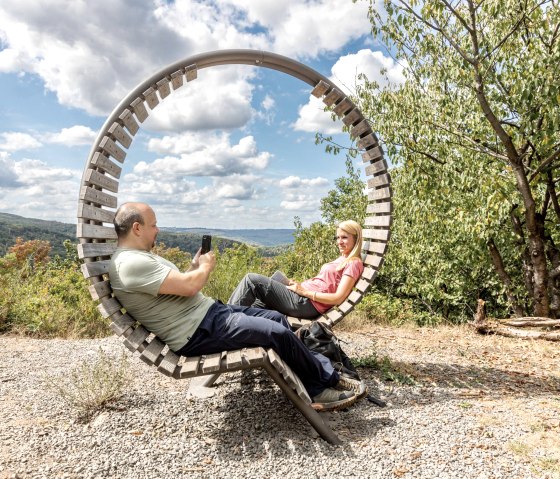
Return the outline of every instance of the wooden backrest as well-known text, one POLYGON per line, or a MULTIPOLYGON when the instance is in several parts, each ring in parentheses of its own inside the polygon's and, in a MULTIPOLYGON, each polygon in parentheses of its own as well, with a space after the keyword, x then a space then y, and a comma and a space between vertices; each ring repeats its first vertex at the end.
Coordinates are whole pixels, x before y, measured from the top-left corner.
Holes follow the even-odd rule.
POLYGON ((98 308, 104 318, 110 318, 113 331, 121 336, 129 349, 140 352, 142 359, 157 366, 164 374, 177 376, 178 357, 132 318, 113 295, 107 274, 110 257, 116 247, 116 235, 112 223, 118 202, 117 195, 122 166, 134 136, 151 111, 173 91, 196 79, 198 70, 220 64, 246 64, 275 69, 291 75, 313 86, 312 94, 319 98, 341 118, 362 152, 368 188, 367 216, 363 232, 364 271, 348 298, 339 306, 332 309, 323 315, 329 324, 334 325, 352 310, 372 284, 382 264, 389 240, 392 208, 390 179, 381 147, 369 124, 355 105, 329 80, 305 65, 272 53, 249 50, 225 50, 198 55, 176 63, 161 70, 137 87, 116 107, 103 126, 92 148, 85 167, 79 194, 77 236, 79 240, 78 253, 83 262, 82 271, 90 283, 89 289, 93 299, 99 302, 98 308))

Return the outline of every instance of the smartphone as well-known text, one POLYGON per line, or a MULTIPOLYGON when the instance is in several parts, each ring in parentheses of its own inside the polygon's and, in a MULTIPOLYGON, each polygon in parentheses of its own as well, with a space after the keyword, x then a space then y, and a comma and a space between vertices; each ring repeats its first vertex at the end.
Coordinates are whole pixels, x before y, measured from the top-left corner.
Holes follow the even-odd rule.
POLYGON ((212 236, 210 235, 203 235, 202 238, 201 250, 201 254, 205 254, 209 252, 211 249, 211 244, 212 236))

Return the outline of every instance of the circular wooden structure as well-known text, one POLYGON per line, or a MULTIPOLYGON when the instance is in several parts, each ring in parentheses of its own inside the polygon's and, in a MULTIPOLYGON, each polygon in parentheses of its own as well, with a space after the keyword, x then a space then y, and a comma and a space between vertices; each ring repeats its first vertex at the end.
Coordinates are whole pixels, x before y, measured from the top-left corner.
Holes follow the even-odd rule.
POLYGON ((122 163, 135 135, 152 110, 174 91, 197 79, 198 71, 213 66, 229 64, 243 64, 273 69, 300 79, 312 87, 311 93, 322 100, 334 113, 340 117, 362 152, 368 189, 368 203, 364 229, 363 259, 365 267, 361 277, 346 300, 323 315, 323 320, 332 325, 344 318, 361 299, 374 280, 381 265, 389 241, 392 209, 390 179, 382 150, 368 122, 350 99, 328 79, 307 66, 283 56, 267 52, 250 50, 222 50, 189 57, 160 70, 129 93, 112 112, 101 129, 91 149, 82 178, 79 199, 77 232, 79 257, 83 260, 82 271, 91 284, 90 291, 102 315, 110 319, 112 329, 121 336, 129 349, 140 352, 142 359, 149 364, 156 365, 162 373, 178 378, 189 377, 188 362, 181 363, 176 355, 125 312, 123 307, 113 295, 107 274, 110 257, 116 247, 116 235, 112 223, 117 206, 117 196, 122 163))

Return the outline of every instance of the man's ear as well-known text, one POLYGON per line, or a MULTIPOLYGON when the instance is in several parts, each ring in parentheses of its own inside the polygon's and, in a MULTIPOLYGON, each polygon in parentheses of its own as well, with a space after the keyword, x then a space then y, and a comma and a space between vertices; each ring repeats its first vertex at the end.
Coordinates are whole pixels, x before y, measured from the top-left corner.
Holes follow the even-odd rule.
POLYGON ((133 233, 137 236, 139 236, 140 232, 140 228, 141 224, 138 222, 134 222, 131 229, 133 233))

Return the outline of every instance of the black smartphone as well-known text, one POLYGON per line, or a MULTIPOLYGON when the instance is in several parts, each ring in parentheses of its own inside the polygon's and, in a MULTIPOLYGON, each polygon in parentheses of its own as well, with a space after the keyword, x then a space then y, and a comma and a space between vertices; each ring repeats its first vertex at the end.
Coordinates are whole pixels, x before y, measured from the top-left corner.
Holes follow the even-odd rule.
POLYGON ((202 238, 201 250, 201 254, 205 254, 209 252, 211 249, 211 244, 212 236, 210 235, 203 235, 202 238))

